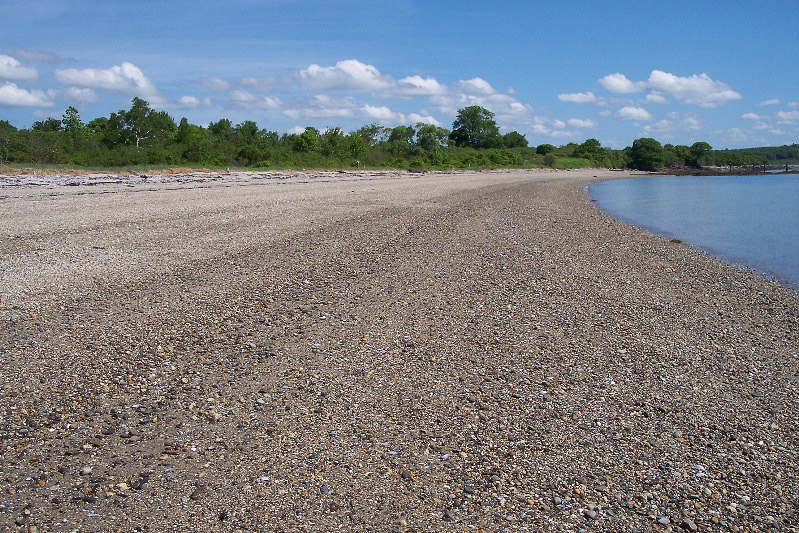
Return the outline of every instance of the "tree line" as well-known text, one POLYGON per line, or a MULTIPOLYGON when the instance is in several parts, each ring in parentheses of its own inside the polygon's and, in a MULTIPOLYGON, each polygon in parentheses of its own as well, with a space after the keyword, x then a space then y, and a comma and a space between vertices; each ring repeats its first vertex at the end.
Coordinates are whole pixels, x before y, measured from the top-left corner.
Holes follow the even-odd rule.
MULTIPOLYGON (((417 168, 421 169, 531 167, 575 168, 589 166, 651 170, 666 167, 698 167, 702 165, 744 165, 759 164, 773 159, 759 149, 714 151, 708 143, 699 142, 689 146, 661 144, 654 139, 642 138, 623 150, 606 149, 596 138, 557 147, 550 144, 530 146, 525 136, 517 131, 501 134, 491 112, 479 106, 470 106, 459 110, 451 129, 425 123, 392 127, 370 124, 348 133, 336 126, 321 130, 309 126, 299 133, 280 133, 260 128, 253 120, 235 124, 223 118, 205 127, 189 123, 185 116, 177 123, 167 112, 154 110, 145 100, 134 97, 129 108, 83 123, 77 109, 69 107, 60 119, 49 118, 33 123, 30 128, 19 129, 0 119, 0 164, 48 164, 93 167, 118 167, 140 165, 275 168, 417 168)), ((775 161, 781 153, 799 160, 799 151, 795 145, 772 154, 775 161)))

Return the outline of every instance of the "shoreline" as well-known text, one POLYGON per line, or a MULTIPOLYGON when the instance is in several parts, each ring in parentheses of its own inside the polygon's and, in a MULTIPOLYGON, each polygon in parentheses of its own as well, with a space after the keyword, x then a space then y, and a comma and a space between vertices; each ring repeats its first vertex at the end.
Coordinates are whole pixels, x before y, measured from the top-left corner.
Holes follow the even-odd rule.
POLYGON ((180 528, 349 529, 551 528, 652 529, 665 522, 687 528, 796 528, 799 487, 797 369, 799 358, 799 294, 704 252, 617 220, 593 203, 584 187, 590 182, 620 175, 595 171, 469 173, 336 179, 165 184, 133 188, 117 185, 21 189, 1 201, 8 214, 0 226, 0 322, 6 371, 0 392, 0 524, 45 529, 180 528))

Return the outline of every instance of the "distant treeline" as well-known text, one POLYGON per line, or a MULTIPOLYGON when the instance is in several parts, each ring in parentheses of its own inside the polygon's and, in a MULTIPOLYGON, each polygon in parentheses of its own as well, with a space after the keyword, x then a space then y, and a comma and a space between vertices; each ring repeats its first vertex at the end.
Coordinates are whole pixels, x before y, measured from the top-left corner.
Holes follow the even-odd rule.
POLYGON ((470 106, 459 110, 451 129, 425 123, 389 128, 374 123, 348 133, 336 126, 321 131, 310 126, 300 133, 279 133, 259 128, 253 120, 235 124, 223 118, 204 127, 191 124, 183 117, 178 123, 166 112, 153 110, 146 101, 134 97, 130 108, 84 123, 74 107, 67 108, 61 119, 50 118, 35 122, 28 129, 17 129, 8 122, 0 119, 0 164, 46 164, 91 167, 119 167, 141 165, 276 168, 417 168, 421 169, 531 167, 573 168, 590 166, 646 169, 763 164, 799 161, 799 146, 713 151, 709 144, 701 142, 689 146, 662 144, 653 139, 641 138, 623 150, 604 148, 595 138, 558 147, 550 144, 530 146, 525 136, 515 131, 500 135, 493 113, 479 106, 470 106))

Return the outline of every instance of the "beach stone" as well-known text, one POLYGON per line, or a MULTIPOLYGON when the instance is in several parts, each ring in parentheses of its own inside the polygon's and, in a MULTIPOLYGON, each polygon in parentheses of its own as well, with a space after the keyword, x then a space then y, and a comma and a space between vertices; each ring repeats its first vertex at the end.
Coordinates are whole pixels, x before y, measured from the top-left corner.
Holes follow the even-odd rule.
POLYGON ((671 522, 669 517, 665 516, 660 516, 657 520, 657 522, 661 525, 666 526, 670 524, 671 522))
POLYGON ((407 469, 403 469, 400 475, 402 479, 407 481, 412 479, 412 475, 411 474, 407 469))
POLYGON ((691 531, 696 531, 699 529, 698 528, 694 521, 690 519, 684 519, 681 524, 681 526, 684 530, 691 531))
POLYGON ((93 470, 93 468, 89 466, 85 466, 81 468, 80 473, 81 476, 87 476, 92 474, 93 470))

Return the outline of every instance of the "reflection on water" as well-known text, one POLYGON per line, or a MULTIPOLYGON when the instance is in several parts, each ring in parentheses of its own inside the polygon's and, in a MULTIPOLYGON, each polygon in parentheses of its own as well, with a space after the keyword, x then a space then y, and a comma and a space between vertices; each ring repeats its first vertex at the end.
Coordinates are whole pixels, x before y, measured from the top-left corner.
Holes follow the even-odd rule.
POLYGON ((693 244, 726 259, 778 277, 799 288, 799 174, 781 175, 696 177, 692 176, 621 179, 592 184, 587 188, 600 207, 618 218, 661 234, 693 244))

